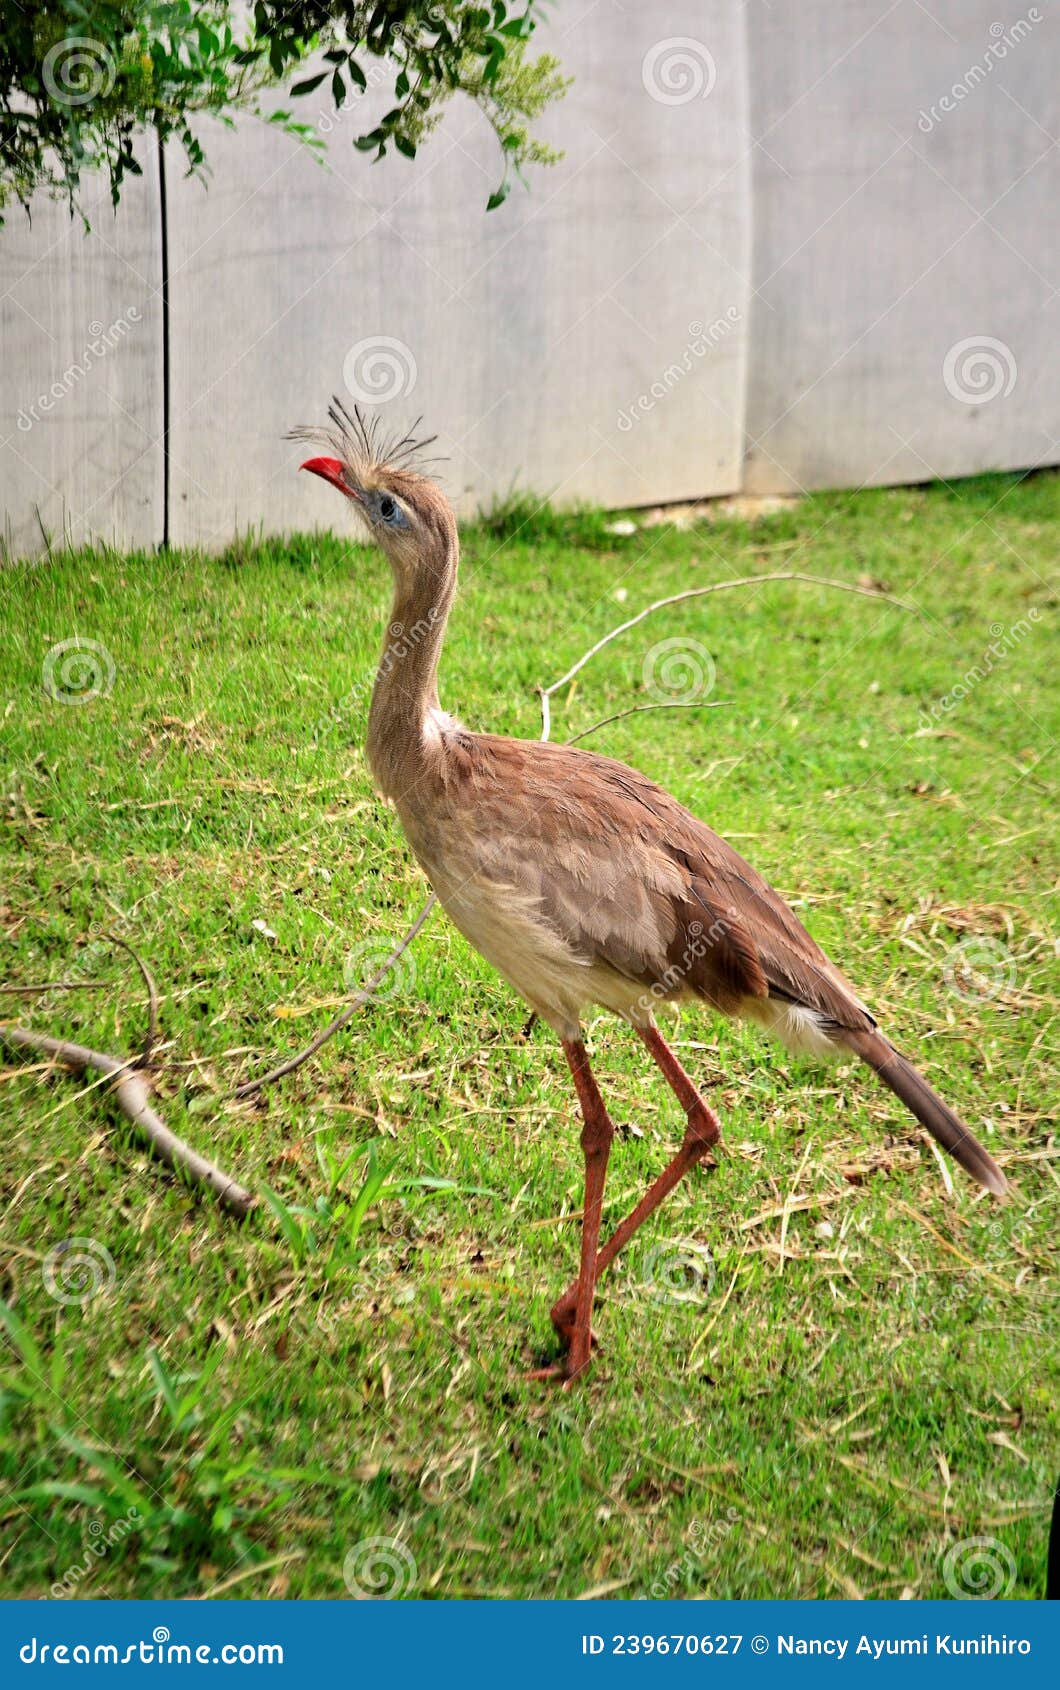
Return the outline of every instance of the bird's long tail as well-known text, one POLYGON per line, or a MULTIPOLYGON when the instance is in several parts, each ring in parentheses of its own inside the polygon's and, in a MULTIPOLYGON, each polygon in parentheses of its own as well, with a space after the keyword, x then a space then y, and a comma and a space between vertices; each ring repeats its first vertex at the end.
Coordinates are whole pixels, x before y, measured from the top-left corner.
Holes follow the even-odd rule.
POLYGON ((843 1042, 868 1064, 951 1156, 984 1187, 999 1197, 1006 1192, 1006 1180, 997 1165, 955 1113, 935 1092, 921 1074, 877 1030, 847 1032, 843 1042))

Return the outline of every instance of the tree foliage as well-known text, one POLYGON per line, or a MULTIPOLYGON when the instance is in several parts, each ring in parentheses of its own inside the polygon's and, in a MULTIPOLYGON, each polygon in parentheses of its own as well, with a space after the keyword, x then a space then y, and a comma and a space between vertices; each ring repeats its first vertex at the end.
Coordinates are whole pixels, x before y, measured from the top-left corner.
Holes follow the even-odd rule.
POLYGON ((453 95, 461 92, 478 104, 498 137, 503 173, 488 207, 499 205, 526 164, 551 163, 558 155, 531 134, 532 121, 567 85, 553 56, 527 54, 543 0, 492 0, 488 6, 448 0, 364 4, 346 0, 257 0, 249 13, 217 0, 22 0, 19 5, 0 7, 0 218, 13 200, 26 205, 37 190, 63 195, 79 209, 84 173, 104 169, 116 206, 127 175, 142 173, 134 148, 137 136, 152 128, 162 139, 179 139, 191 174, 203 174, 207 162, 194 123, 205 113, 231 123, 236 112, 251 111, 318 148, 334 120, 305 121, 309 95, 350 116, 354 147, 379 158, 392 148, 411 159, 453 95), (359 98, 375 88, 390 89, 393 101, 379 120, 356 123, 359 98), (291 107, 278 109, 267 93, 285 88, 291 107))

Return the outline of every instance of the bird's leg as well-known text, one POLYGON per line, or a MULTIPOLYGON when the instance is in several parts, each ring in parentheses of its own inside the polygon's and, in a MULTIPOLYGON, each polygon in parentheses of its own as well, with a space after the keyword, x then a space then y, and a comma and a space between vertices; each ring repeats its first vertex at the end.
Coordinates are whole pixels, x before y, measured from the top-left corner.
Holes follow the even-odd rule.
POLYGON ((571 1288, 569 1308, 561 1325, 556 1322, 555 1310, 552 1317, 560 1336, 569 1344, 564 1371, 567 1383, 572 1382, 588 1365, 592 1341, 591 1316, 594 1290, 598 1272, 597 1260, 605 1177, 614 1128, 592 1072, 584 1045, 580 1040, 564 1041, 563 1045, 576 1087, 583 1119, 581 1142, 585 1164, 584 1204, 579 1274, 571 1288))
MULTIPOLYGON (((596 1255, 596 1276, 602 1274, 648 1217, 670 1193, 693 1166, 705 1159, 714 1166, 709 1153, 712 1145, 720 1140, 720 1124, 715 1113, 703 1099, 675 1055, 655 1028, 637 1029, 650 1053, 686 1112, 687 1124, 683 1145, 596 1255)), ((551 1317, 555 1329, 562 1335, 568 1332, 580 1287, 580 1279, 573 1283, 552 1308, 551 1317)))
POLYGON ((688 1123, 683 1148, 696 1144, 700 1146, 699 1157, 720 1139, 721 1131, 719 1118, 702 1097, 675 1054, 654 1026, 637 1029, 645 1045, 685 1111, 688 1123))

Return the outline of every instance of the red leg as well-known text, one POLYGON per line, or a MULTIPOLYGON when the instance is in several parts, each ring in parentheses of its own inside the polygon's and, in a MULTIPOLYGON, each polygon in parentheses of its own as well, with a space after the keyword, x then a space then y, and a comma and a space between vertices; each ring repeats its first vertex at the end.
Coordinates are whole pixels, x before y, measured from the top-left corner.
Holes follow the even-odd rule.
POLYGON ((563 1300, 562 1318, 557 1318, 558 1305, 552 1312, 553 1323, 567 1353, 562 1363, 532 1371, 528 1378, 563 1377, 569 1385, 587 1366, 592 1343, 591 1316, 594 1289, 598 1273, 597 1258, 605 1176, 614 1129, 592 1071, 582 1041, 562 1041, 576 1087, 583 1120, 581 1141, 585 1162, 585 1185, 579 1273, 563 1300))
POLYGON ((701 1096, 677 1057, 654 1026, 637 1030, 654 1060, 684 1109, 688 1119, 688 1134, 708 1147, 720 1139, 721 1129, 718 1117, 701 1096))
POLYGON ((598 1270, 597 1261, 605 1176, 614 1129, 590 1066, 584 1043, 578 1041, 562 1041, 579 1098, 584 1123, 581 1140, 585 1163, 585 1189, 579 1273, 572 1289, 573 1327, 567 1326, 564 1335, 570 1338, 565 1370, 567 1382, 573 1381, 588 1365, 591 1346, 591 1311, 598 1270))
MULTIPOLYGON (((682 1147, 595 1257, 595 1271, 598 1279, 641 1225, 696 1163, 706 1159, 711 1167, 710 1147, 720 1139, 720 1124, 716 1115, 703 1099, 675 1055, 655 1028, 637 1030, 685 1111, 688 1123, 682 1147)), ((571 1319, 581 1287, 580 1274, 551 1310, 552 1323, 562 1337, 569 1332, 571 1319)))

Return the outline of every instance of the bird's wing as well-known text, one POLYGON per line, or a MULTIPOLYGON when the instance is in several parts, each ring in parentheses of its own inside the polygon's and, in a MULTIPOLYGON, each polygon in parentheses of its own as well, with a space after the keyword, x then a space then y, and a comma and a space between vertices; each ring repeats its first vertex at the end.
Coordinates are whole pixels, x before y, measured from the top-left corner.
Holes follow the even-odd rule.
POLYGON ((668 996, 688 988, 730 1013, 748 999, 774 998, 808 1008, 835 1027, 866 1028, 875 1024, 850 985, 833 966, 777 892, 735 850, 661 788, 627 765, 575 748, 462 733, 467 755, 457 760, 455 776, 463 790, 461 808, 468 804, 498 878, 509 877, 538 900, 542 917, 581 955, 601 960, 642 985, 661 984, 668 996))

